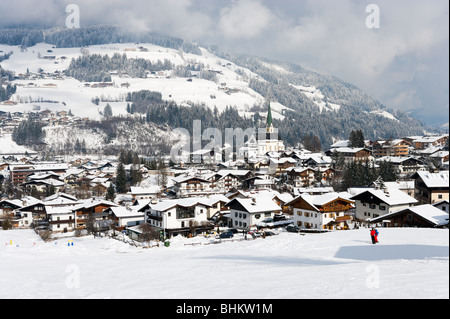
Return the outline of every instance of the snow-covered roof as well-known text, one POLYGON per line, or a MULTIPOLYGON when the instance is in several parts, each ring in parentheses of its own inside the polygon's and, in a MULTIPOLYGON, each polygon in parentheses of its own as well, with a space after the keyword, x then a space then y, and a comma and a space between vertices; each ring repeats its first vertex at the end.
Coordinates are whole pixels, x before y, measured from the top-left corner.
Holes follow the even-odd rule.
POLYGON ((349 142, 351 141, 347 140, 341 140, 336 142, 329 147, 334 148, 348 147, 350 143, 349 142))
POLYGON ((415 173, 420 177, 427 187, 449 187, 449 171, 441 171, 437 173, 431 173, 427 171, 419 171, 415 173))
POLYGON ((216 173, 217 174, 223 177, 229 175, 240 176, 244 176, 246 175, 251 171, 247 170, 221 170, 216 173))
POLYGON ((86 209, 100 205, 105 205, 113 207, 117 207, 118 205, 112 202, 104 200, 102 200, 91 198, 92 199, 87 199, 85 200, 80 204, 73 207, 71 208, 74 210, 86 209))
POLYGON ((192 198, 173 199, 167 200, 163 200, 155 204, 149 203, 149 205, 152 210, 159 211, 166 211, 173 208, 174 207, 178 206, 185 207, 190 207, 200 205, 208 207, 212 206, 207 198, 198 198, 190 197, 192 198))
POLYGON ((442 226, 448 224, 449 218, 449 214, 434 206, 429 204, 423 204, 425 205, 420 205, 407 208, 406 209, 390 213, 370 220, 370 222, 377 222, 381 220, 386 220, 393 216, 398 215, 405 212, 405 211, 409 211, 425 219, 436 226, 442 226))
POLYGON ((221 194, 213 194, 215 195, 211 195, 207 198, 209 199, 209 204, 212 205, 213 205, 220 201, 223 202, 229 202, 229 200, 225 195, 221 194))
POLYGON ((73 210, 72 212, 72 207, 46 207, 45 210, 46 210, 46 214, 49 215, 67 214, 74 214, 73 210))
POLYGON ((259 196, 252 198, 236 198, 230 201, 227 205, 228 206, 235 201, 242 205, 247 212, 252 213, 269 212, 281 211, 282 209, 270 198, 263 196, 259 196))
POLYGON ((155 186, 141 187, 131 187, 131 194, 136 195, 155 194, 157 194, 161 192, 161 190, 160 186, 154 185, 155 186))
POLYGON ((381 190, 373 189, 369 189, 359 194, 352 196, 351 199, 354 200, 362 194, 364 193, 368 193, 372 196, 374 196, 388 205, 391 206, 407 204, 414 204, 418 202, 416 199, 410 196, 404 192, 398 189, 393 188, 391 189, 381 190))
POLYGON ((327 204, 338 199, 342 199, 344 200, 353 202, 353 200, 349 198, 348 193, 343 194, 335 192, 329 192, 331 193, 327 193, 319 195, 315 195, 303 194, 297 197, 287 204, 294 202, 300 197, 304 200, 318 211, 320 211, 319 210, 318 206, 322 206, 327 204))
POLYGON ((137 207, 130 206, 128 207, 118 206, 120 207, 112 207, 108 209, 118 218, 137 217, 143 217, 145 213, 137 211, 140 209, 137 207))

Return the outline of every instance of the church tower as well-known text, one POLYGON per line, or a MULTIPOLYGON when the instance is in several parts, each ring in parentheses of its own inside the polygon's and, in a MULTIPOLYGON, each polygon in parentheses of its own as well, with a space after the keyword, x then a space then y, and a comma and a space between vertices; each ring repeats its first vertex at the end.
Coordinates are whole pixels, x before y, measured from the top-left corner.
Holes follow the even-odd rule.
POLYGON ((266 134, 268 135, 274 133, 273 119, 272 117, 271 106, 269 101, 268 112, 267 119, 266 130, 266 134))

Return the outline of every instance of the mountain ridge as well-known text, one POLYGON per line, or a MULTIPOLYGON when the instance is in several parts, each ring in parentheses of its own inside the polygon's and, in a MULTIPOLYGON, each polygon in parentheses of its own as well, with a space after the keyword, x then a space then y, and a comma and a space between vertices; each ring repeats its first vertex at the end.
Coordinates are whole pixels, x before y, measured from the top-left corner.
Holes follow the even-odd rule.
MULTIPOLYGON (((64 29, 45 32, 45 40, 51 43, 53 50, 61 55, 66 52, 72 54, 72 62, 76 56, 69 48, 114 54, 111 50, 101 49, 108 47, 118 48, 117 52, 136 62, 138 58, 159 56, 169 58, 173 65, 171 70, 165 70, 160 78, 147 84, 142 84, 134 78, 113 76, 115 83, 129 81, 133 87, 127 91, 135 92, 150 86, 156 91, 161 90, 165 100, 173 100, 180 107, 188 107, 197 103, 215 111, 218 106, 222 113, 226 106, 237 107, 240 115, 247 119, 252 119, 252 124, 259 126, 263 123, 267 108, 267 100, 271 101, 275 114, 274 125, 278 127, 281 137, 293 146, 305 136, 314 135, 319 136, 325 149, 337 139, 346 139, 352 130, 363 129, 367 138, 373 139, 382 138, 386 139, 410 135, 419 135, 428 129, 418 120, 402 112, 389 109, 353 84, 343 81, 332 75, 321 74, 292 63, 275 61, 260 57, 245 55, 232 55, 212 46, 201 47, 197 44, 180 39, 151 33, 146 35, 134 35, 123 33, 119 29, 102 26, 94 26, 77 29, 64 29), (143 40, 157 42, 148 48, 144 48, 148 53, 138 51, 140 47, 147 46, 148 42, 120 43, 108 43, 112 39, 116 41, 132 40, 143 40), (193 79, 196 86, 183 97, 175 98, 184 89, 188 89, 186 82, 193 79), (132 51, 125 52, 128 43, 132 51), (173 92, 167 88, 172 84, 173 92), (223 104, 219 107, 219 100, 223 104)), ((23 46, 41 40, 37 31, 13 30, 1 33, 0 42, 18 43, 23 46)), ((15 98, 20 100, 21 94, 20 89, 15 98)), ((40 50, 38 43, 32 49, 40 50)), ((73 82, 74 86, 85 82, 73 82)), ((96 52, 89 52, 90 57, 96 52)), ((105 103, 97 108, 102 109, 105 103)), ((54 64, 50 70, 56 69, 54 64)), ((125 108, 122 100, 121 108, 125 108)), ((78 56, 84 56, 80 51, 78 56)))

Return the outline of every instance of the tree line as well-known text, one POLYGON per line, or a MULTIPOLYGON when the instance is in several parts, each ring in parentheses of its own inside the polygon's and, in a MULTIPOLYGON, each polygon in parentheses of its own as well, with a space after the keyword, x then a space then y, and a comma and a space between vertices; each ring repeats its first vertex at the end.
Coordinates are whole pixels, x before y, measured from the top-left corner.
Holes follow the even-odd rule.
POLYGON ((14 128, 12 136, 12 140, 19 145, 32 146, 39 144, 45 136, 45 131, 43 130, 44 124, 34 119, 30 116, 27 120, 21 122, 18 126, 14 128))

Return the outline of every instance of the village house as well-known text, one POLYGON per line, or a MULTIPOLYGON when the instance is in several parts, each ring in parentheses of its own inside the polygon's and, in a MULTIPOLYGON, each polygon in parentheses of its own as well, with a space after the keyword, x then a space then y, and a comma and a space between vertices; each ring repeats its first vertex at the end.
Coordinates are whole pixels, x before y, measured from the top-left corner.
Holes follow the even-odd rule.
POLYGON ((206 195, 212 193, 211 186, 211 181, 201 177, 196 176, 192 176, 180 175, 180 176, 173 178, 174 185, 173 189, 178 196, 182 197, 191 196, 206 195))
POLYGON ((416 192, 415 197, 418 200, 420 204, 432 204, 439 201, 444 200, 449 200, 449 171, 441 171, 437 173, 431 173, 428 171, 418 171, 411 176, 412 179, 414 179, 416 192))
POLYGON ((243 181, 250 177, 251 172, 248 170, 221 170, 216 173, 214 173, 208 176, 204 177, 211 182, 210 186, 211 190, 215 190, 217 192, 226 192, 232 189, 242 188, 243 181))
POLYGON ((217 194, 213 195, 208 196, 208 202, 211 207, 209 207, 207 212, 207 216, 206 216, 208 220, 218 213, 220 213, 229 210, 227 209, 226 204, 230 201, 227 197, 222 194, 217 194))
POLYGON ((152 226, 164 231, 165 237, 171 237, 177 235, 187 235, 204 231, 213 228, 208 221, 208 210, 211 206, 207 198, 199 198, 189 197, 191 198, 176 199, 157 201, 153 201, 141 208, 145 215, 145 222, 152 226))
POLYGON ((331 149, 326 152, 326 155, 332 157, 333 155, 338 156, 342 156, 345 162, 345 163, 356 162, 360 162, 373 161, 373 157, 371 151, 365 148, 356 148, 345 147, 341 148, 337 148, 331 149))
POLYGON ((281 212, 282 208, 273 201, 270 197, 262 196, 256 196, 249 198, 245 198, 237 197, 233 199, 225 205, 230 209, 231 226, 236 229, 247 230, 267 219, 273 219, 274 215, 281 212))
POLYGON ((61 232, 65 233, 74 231, 76 228, 75 216, 75 212, 71 209, 70 205, 65 207, 47 207, 46 212, 49 229, 53 232, 61 232))
POLYGON ((294 168, 289 168, 285 170, 287 183, 291 185, 295 188, 299 188, 313 186, 316 181, 315 177, 317 172, 315 169, 307 167, 296 167, 294 168))
POLYGON ((297 164, 297 160, 294 159, 289 157, 284 157, 277 159, 271 158, 269 164, 270 167, 276 167, 276 175, 280 175, 287 169, 295 167, 297 164))
POLYGON ((379 180, 370 183, 369 187, 377 189, 384 187, 388 189, 398 189, 402 191, 406 194, 412 197, 415 195, 414 180, 398 180, 394 182, 386 182, 379 180))
POLYGON ((388 162, 392 164, 395 168, 396 173, 406 176, 417 171, 425 170, 425 165, 423 161, 413 157, 408 156, 406 157, 389 156, 385 156, 380 158, 376 159, 376 163, 384 162, 388 162))
POLYGON ((108 218, 108 214, 103 211, 111 207, 116 207, 120 205, 105 200, 90 198, 90 199, 85 200, 80 204, 73 207, 72 210, 76 213, 75 217, 76 223, 76 228, 80 230, 86 229, 88 219, 92 217, 96 221, 99 228, 107 228, 109 225, 108 218))
POLYGON ((431 228, 436 228, 448 226, 449 220, 449 214, 430 204, 425 204, 407 208, 378 217, 370 220, 370 224, 380 224, 384 227, 411 227, 420 228, 424 227, 431 228))
POLYGON ((25 196, 20 199, 5 199, 0 202, 0 225, 2 224, 2 220, 4 220, 9 217, 12 223, 13 227, 27 227, 31 225, 32 219, 32 215, 24 221, 23 217, 18 210, 26 206, 41 202, 39 200, 33 197, 29 196, 25 196))
POLYGON ((416 150, 421 150, 434 146, 444 146, 450 136, 447 134, 443 135, 433 136, 427 136, 419 137, 415 139, 412 141, 413 145, 416 150))
POLYGON ((387 156, 400 157, 409 155, 409 149, 413 144, 403 139, 393 139, 395 140, 381 141, 377 141, 373 143, 372 148, 372 154, 375 158, 387 156))
POLYGON ((355 201, 356 211, 356 219, 362 222, 397 211, 416 205, 419 201, 398 189, 389 189, 385 188, 383 189, 371 189, 363 191, 360 193, 351 197, 350 199, 355 201))
POLYGON ((115 224, 115 228, 120 231, 124 230, 128 227, 131 227, 143 224, 145 222, 145 218, 144 213, 139 209, 142 207, 136 206, 121 206, 117 207, 112 207, 108 208, 103 212, 108 215, 110 220, 112 220, 115 224))
POLYGON ((154 199, 160 196, 161 194, 161 190, 160 186, 155 185, 157 186, 145 187, 132 187, 130 188, 131 194, 135 200, 139 202, 154 199))
POLYGON ((292 207, 294 225, 298 226, 302 229, 315 230, 320 231, 330 229, 348 229, 353 220, 351 211, 354 207, 354 201, 346 198, 335 192, 333 192, 320 195, 310 195, 304 194, 297 197, 288 203, 286 204, 292 207))

